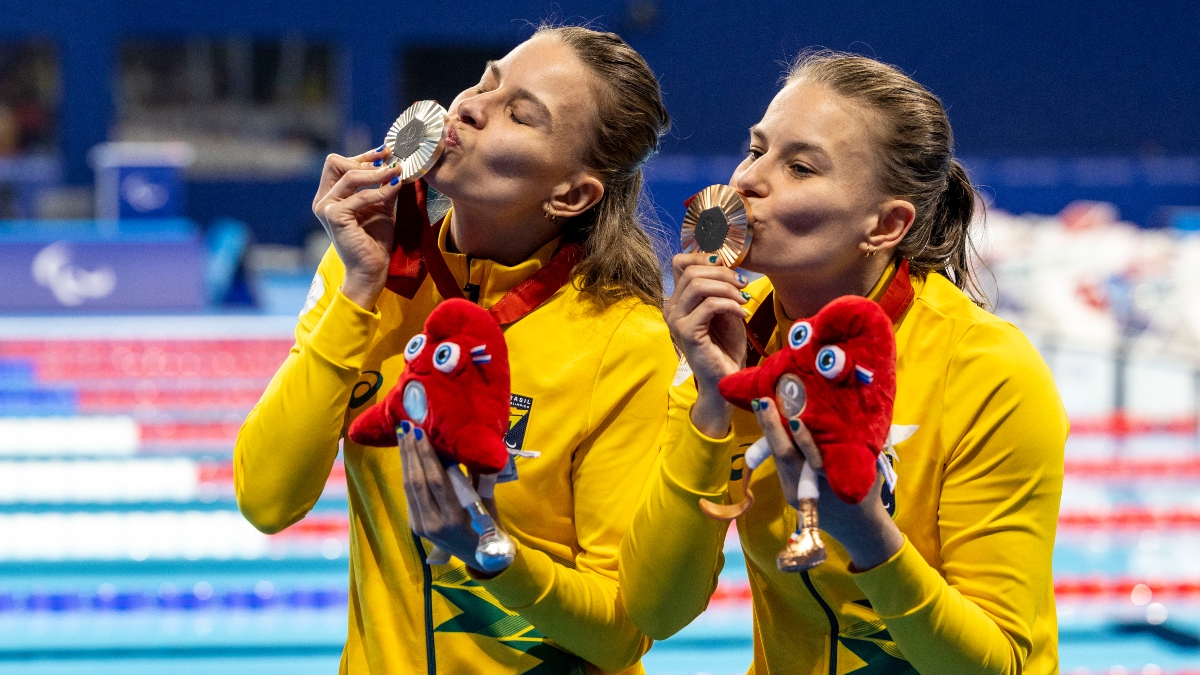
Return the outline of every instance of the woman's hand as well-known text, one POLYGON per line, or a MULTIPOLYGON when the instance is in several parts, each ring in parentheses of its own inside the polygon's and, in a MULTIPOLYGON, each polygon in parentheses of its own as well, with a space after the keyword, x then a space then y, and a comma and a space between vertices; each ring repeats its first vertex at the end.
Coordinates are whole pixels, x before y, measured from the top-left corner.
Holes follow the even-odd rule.
POLYGON ((372 309, 385 285, 395 230, 395 199, 401 188, 398 178, 400 167, 390 168, 384 163, 391 149, 382 147, 352 158, 331 154, 326 158, 319 187, 313 201, 312 211, 322 223, 346 269, 341 292, 364 309, 372 309))
MULTIPOLYGON (((883 505, 880 495, 883 478, 880 474, 867 496, 860 504, 847 504, 834 494, 823 471, 818 471, 819 496, 818 507, 820 528, 844 546, 849 554, 855 571, 866 571, 890 559, 903 546, 903 536, 883 505)), ((810 433, 798 418, 792 418, 794 430, 790 435, 781 422, 774 401, 763 397, 755 414, 771 448, 785 499, 792 508, 798 508, 797 489, 806 454, 816 456, 819 451, 810 433)))
POLYGON ((698 430, 710 437, 722 437, 727 433, 732 413, 730 406, 717 392, 717 384, 721 378, 740 370, 745 361, 746 349, 745 319, 749 313, 742 307, 750 297, 742 291, 748 282, 736 272, 720 264, 716 255, 705 253, 677 254, 672 261, 676 289, 665 305, 664 315, 676 343, 683 352, 694 374, 698 391, 698 399, 692 410, 691 418, 698 430))
MULTIPOLYGON (((415 533, 433 543, 443 551, 460 559, 480 577, 490 576, 480 570, 475 555, 479 537, 472 527, 469 516, 458 500, 446 471, 426 435, 415 430, 399 436, 398 442, 403 472, 403 485, 406 496, 410 526, 415 533)), ((484 500, 486 506, 495 518, 494 504, 484 500)))

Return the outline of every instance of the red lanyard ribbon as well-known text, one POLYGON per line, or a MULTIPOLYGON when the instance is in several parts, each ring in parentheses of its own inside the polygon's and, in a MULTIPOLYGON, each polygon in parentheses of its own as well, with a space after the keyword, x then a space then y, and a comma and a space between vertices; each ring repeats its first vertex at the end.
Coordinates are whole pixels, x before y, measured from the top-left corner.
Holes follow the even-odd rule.
MULTIPOLYGON (((894 324, 898 323, 901 317, 911 304, 916 294, 912 287, 909 272, 909 262, 901 258, 895 273, 878 302, 882 308, 894 324)), ((778 322, 774 314, 773 290, 763 301, 755 312, 747 321, 747 338, 749 351, 756 352, 761 359, 767 357, 766 348, 778 322)))
MULTIPOLYGON (((445 299, 466 297, 446 263, 438 245, 438 241, 442 220, 435 226, 430 224, 426 207, 426 191, 424 181, 417 181, 402 189, 398 199, 395 241, 395 247, 390 262, 386 287, 404 297, 411 299, 427 274, 432 277, 439 294, 445 299)), ((572 271, 583 256, 583 248, 574 242, 560 246, 549 262, 508 292, 488 310, 501 326, 514 323, 542 304, 570 281, 572 271)))

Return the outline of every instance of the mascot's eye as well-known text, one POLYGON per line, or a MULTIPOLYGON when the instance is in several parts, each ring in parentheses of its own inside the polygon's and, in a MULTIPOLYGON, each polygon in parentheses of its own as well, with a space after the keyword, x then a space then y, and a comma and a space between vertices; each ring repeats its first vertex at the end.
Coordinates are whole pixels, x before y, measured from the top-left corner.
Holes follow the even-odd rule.
POLYGON ((406 361, 411 361, 419 355, 422 351, 427 339, 424 334, 416 334, 407 344, 404 351, 404 357, 406 361))
POLYGON ((438 345, 433 356, 433 364, 436 369, 444 373, 448 373, 454 370, 458 363, 460 354, 460 349, 457 344, 450 342, 443 342, 438 345))
POLYGON ((799 321, 792 325, 788 337, 790 347, 797 350, 808 342, 812 333, 812 326, 806 321, 799 321))
POLYGON ((840 375, 845 366, 846 360, 846 356, 843 350, 839 346, 832 345, 822 348, 817 354, 815 364, 818 371, 821 375, 828 379, 832 379, 840 375))

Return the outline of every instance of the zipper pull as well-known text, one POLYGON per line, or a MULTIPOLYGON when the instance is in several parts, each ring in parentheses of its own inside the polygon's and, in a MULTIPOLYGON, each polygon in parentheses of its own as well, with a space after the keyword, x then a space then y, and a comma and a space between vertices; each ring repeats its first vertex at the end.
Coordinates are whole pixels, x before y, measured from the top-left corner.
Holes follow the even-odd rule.
POLYGON ((472 258, 468 255, 466 259, 467 263, 467 281, 463 288, 470 302, 478 304, 481 286, 470 281, 471 273, 471 266, 472 258))

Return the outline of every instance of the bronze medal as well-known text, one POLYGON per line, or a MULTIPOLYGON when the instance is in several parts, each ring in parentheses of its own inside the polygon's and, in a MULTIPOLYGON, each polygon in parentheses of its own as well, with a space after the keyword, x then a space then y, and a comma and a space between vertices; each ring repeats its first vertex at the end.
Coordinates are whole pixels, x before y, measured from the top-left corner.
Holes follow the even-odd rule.
POLYGON ((694 195, 688 202, 688 207, 683 219, 681 237, 682 250, 686 253, 700 251, 718 254, 723 265, 732 268, 737 267, 744 259, 750 247, 752 236, 750 225, 752 218, 748 206, 734 188, 727 185, 713 185, 694 195))
POLYGON ((790 419, 797 417, 802 413, 806 406, 806 390, 804 384, 796 374, 786 373, 778 379, 776 386, 776 402, 784 416, 790 419))
POLYGON ((408 108, 396 119, 385 137, 385 144, 392 150, 391 165, 401 165, 400 181, 404 183, 412 182, 424 176, 436 163, 444 149, 444 136, 448 114, 436 101, 419 101, 408 108))

